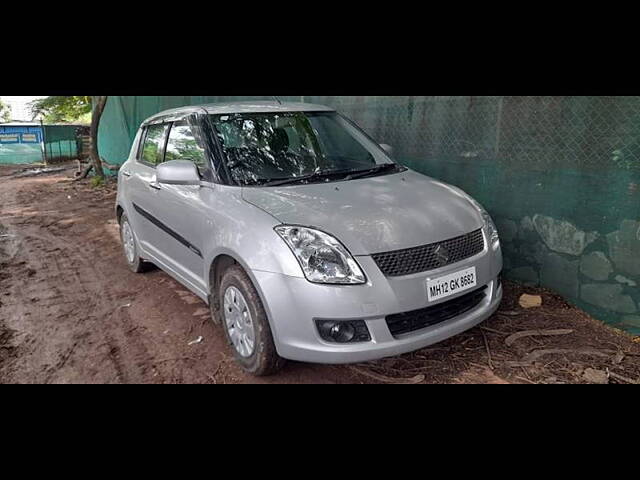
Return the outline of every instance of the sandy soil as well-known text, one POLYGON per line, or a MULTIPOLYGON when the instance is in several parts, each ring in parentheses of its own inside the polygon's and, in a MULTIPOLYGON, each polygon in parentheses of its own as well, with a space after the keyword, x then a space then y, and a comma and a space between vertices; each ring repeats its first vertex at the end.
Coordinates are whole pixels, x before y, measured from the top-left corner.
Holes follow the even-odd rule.
POLYGON ((86 182, 71 182, 72 170, 29 177, 16 177, 25 167, 0 167, 0 383, 432 383, 581 383, 599 380, 598 373, 609 383, 627 383, 640 379, 640 344, 632 337, 602 325, 550 293, 533 288, 525 291, 543 296, 543 308, 523 310, 516 304, 523 288, 507 283, 507 295, 501 312, 483 325, 438 345, 404 356, 356 366, 325 366, 290 362, 280 375, 257 379, 242 372, 236 365, 221 330, 211 322, 205 304, 157 268, 140 276, 130 272, 123 261, 117 226, 113 213, 115 185, 93 188, 86 182), (513 333, 531 330, 558 330, 572 330, 555 336, 531 335, 513 339, 513 333), (203 343, 188 345, 201 335, 203 343))

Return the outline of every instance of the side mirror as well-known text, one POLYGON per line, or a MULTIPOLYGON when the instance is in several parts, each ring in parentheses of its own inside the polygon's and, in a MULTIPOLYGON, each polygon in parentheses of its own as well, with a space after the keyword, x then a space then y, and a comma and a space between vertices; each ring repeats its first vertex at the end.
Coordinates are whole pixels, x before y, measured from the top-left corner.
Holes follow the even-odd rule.
POLYGON ((201 179, 197 167, 193 162, 185 160, 172 160, 158 165, 157 169, 156 180, 159 184, 178 185, 200 185, 201 179))
POLYGON ((393 156, 393 147, 387 144, 380 144, 380 146, 389 156, 393 156))

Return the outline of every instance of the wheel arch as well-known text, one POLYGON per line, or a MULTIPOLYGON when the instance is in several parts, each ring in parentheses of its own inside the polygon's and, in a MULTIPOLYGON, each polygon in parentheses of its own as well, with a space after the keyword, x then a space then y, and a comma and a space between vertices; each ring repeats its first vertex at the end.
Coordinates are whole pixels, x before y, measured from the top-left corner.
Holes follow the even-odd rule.
MULTIPOLYGON (((237 253, 226 249, 224 249, 213 256, 209 264, 206 277, 207 281, 207 290, 209 293, 209 302, 216 311, 219 311, 219 299, 216 294, 220 281, 225 270, 230 266, 237 265, 241 267, 248 276, 257 292, 267 316, 270 325, 273 333, 276 334, 276 327, 273 321, 269 306, 265 298, 264 293, 253 272, 237 253)), ((276 346, 278 344, 276 339, 276 346)))
POLYGON ((116 216, 117 222, 119 225, 121 220, 123 213, 124 215, 124 208, 119 204, 117 204, 116 207, 116 216))

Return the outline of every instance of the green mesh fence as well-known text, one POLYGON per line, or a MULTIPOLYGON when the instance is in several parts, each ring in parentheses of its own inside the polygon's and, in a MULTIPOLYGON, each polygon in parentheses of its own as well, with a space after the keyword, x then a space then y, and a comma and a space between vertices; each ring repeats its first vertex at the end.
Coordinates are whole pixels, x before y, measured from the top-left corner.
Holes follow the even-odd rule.
MULTIPOLYGON (((453 96, 355 97, 305 96, 304 101, 332 106, 354 120, 379 142, 392 144, 397 160, 416 170, 459 186, 478 199, 490 212, 501 230, 506 277, 528 284, 548 287, 601 320, 640 334, 640 101, 640 97, 485 97, 453 96)), ((146 118, 159 111, 183 105, 250 99, 267 99, 271 97, 110 97, 100 131, 99 149, 110 162, 121 163, 127 156, 138 125, 146 118)), ((280 97, 284 100, 299 101, 301 97, 280 97)))
POLYGON ((76 133, 76 126, 64 125, 45 125, 45 146, 47 161, 54 162, 77 158, 78 152, 76 133))

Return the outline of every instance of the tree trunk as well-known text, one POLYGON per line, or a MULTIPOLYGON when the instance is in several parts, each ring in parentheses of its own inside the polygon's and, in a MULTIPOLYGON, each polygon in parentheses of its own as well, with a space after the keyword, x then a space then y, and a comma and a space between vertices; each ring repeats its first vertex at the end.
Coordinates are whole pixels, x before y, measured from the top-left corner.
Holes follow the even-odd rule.
POLYGON ((92 116, 90 132, 91 138, 91 148, 90 155, 96 175, 103 179, 105 177, 100 156, 98 152, 98 131, 100 120, 106 104, 108 96, 92 96, 92 116))

